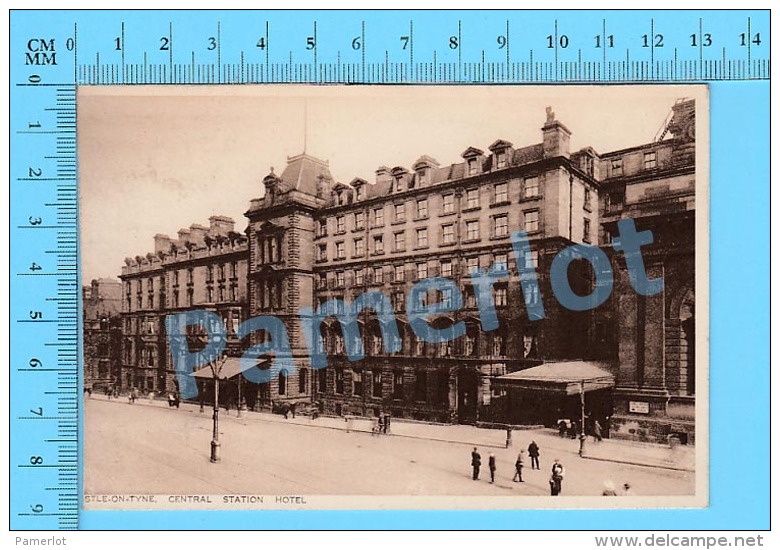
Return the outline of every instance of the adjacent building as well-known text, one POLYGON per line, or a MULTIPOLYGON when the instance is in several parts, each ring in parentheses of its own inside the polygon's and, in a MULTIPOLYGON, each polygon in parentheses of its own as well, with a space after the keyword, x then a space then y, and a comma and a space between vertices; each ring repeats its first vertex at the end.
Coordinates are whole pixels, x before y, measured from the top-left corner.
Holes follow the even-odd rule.
POLYGON ((82 290, 84 385, 88 388, 105 388, 113 385, 121 375, 121 335, 121 283, 114 279, 101 278, 91 281, 90 286, 84 286, 82 290))
POLYGON ((179 230, 176 239, 160 234, 154 236, 154 251, 126 259, 120 278, 122 282, 122 355, 123 375, 119 385, 123 388, 136 388, 142 391, 164 392, 176 389, 175 371, 164 323, 165 316, 172 313, 197 309, 215 312, 221 317, 226 327, 227 339, 226 354, 241 355, 240 344, 236 334, 237 327, 247 317, 247 237, 242 233, 236 232, 234 220, 224 216, 211 216, 208 227, 197 224, 179 230))

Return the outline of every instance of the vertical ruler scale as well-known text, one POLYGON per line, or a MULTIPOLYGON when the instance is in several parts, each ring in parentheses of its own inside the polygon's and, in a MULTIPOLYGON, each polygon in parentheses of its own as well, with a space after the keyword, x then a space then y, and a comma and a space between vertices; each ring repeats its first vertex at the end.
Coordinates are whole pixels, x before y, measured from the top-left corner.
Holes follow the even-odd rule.
POLYGON ((10 182, 12 243, 10 309, 12 330, 10 364, 11 469, 11 525, 19 529, 77 529, 80 500, 79 473, 79 409, 80 405, 79 344, 78 216, 76 138, 76 87, 73 82, 75 61, 75 29, 72 23, 58 34, 36 33, 14 42, 16 61, 11 80, 11 163, 10 182))
POLYGON ((9 176, 11 205, 10 310, 11 526, 15 529, 77 528, 80 499, 80 410, 82 387, 80 368, 81 286, 79 276, 76 107, 77 85, 100 85, 304 83, 432 83, 436 84, 553 83, 625 83, 769 80, 770 73, 769 11, 573 11, 321 12, 111 11, 107 12, 13 11, 10 44, 11 109, 10 114, 11 163, 9 176))

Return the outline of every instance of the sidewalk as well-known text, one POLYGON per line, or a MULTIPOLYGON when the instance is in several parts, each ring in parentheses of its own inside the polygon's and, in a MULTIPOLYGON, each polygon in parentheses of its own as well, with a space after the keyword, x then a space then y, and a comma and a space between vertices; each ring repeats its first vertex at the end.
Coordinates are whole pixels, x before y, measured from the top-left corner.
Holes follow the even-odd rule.
MULTIPOLYGON (((321 416, 315 419, 304 415, 286 419, 281 415, 264 412, 242 411, 240 420, 235 410, 226 411, 220 408, 220 420, 260 421, 264 422, 283 423, 364 434, 374 437, 403 437, 489 448, 504 449, 506 445, 506 430, 479 428, 469 425, 441 425, 392 418, 389 434, 371 434, 377 419, 357 417, 331 417, 321 416)), ((583 458, 595 460, 682 471, 695 471, 695 447, 685 446, 670 447, 665 445, 606 439, 597 443, 588 437, 583 458)), ((546 457, 552 458, 565 455, 576 456, 579 450, 579 441, 560 437, 554 429, 536 429, 532 430, 516 430, 512 432, 512 448, 518 451, 526 449, 531 440, 535 440, 546 457)), ((151 400, 145 396, 137 399, 135 406, 169 407, 165 396, 151 400)), ((202 414, 197 404, 181 402, 180 411, 195 414, 211 415, 212 405, 206 405, 202 414)), ((91 398, 85 396, 85 400, 96 399, 115 402, 119 405, 129 405, 128 397, 124 396, 110 400, 103 394, 94 393, 91 398)))

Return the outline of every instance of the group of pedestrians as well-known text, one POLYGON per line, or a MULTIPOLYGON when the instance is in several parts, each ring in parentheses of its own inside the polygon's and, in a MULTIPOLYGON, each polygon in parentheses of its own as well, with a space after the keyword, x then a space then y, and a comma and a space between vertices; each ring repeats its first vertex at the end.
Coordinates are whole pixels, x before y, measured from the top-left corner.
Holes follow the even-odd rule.
MULTIPOLYGON (((562 482, 564 475, 564 468, 558 459, 555 459, 551 470, 550 487, 551 495, 556 496, 560 494, 562 489, 562 482)), ((528 454, 531 469, 540 470, 540 462, 539 464, 540 450, 538 444, 532 440, 528 447, 528 454)), ((480 471, 482 463, 482 459, 477 447, 474 447, 471 454, 472 480, 479 480, 480 471)), ((525 450, 521 450, 518 454, 515 463, 515 470, 512 482, 524 482, 523 477, 523 469, 525 465, 525 450)), ((495 483, 496 463, 496 459, 494 453, 490 452, 488 459, 488 468, 490 475, 490 483, 495 483)))

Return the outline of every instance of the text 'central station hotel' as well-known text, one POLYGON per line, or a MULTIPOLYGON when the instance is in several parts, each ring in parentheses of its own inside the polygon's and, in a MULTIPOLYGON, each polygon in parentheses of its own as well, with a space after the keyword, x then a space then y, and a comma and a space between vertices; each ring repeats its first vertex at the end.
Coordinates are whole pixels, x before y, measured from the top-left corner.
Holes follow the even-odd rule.
MULTIPOLYGON (((467 146, 459 163, 444 165, 424 154, 408 167, 378 167, 373 182, 357 178, 348 183, 333 181, 327 162, 305 154, 289 158, 283 171, 265 176, 263 197, 251 200, 246 231, 237 233, 233 219, 214 215, 208 227, 197 225, 181 230, 176 239, 157 234, 154 253, 127 259, 121 275, 123 287, 121 364, 108 382, 153 391, 171 391, 176 383, 164 327, 165 314, 194 309, 214 310, 224 318, 229 338, 223 395, 235 401, 239 382, 241 404, 257 410, 282 402, 315 403, 323 414, 372 416, 387 412, 395 417, 449 423, 554 424, 558 418, 578 418, 581 391, 586 393, 588 414, 610 428, 612 435, 656 441, 674 433, 691 442, 694 435, 694 313, 695 113, 693 100, 678 100, 654 142, 600 155, 590 147, 570 152, 570 130, 548 110, 541 143, 519 147, 499 138, 485 150, 467 146), (366 308, 358 317, 366 357, 361 361, 349 362, 339 320, 329 316, 321 326, 328 368, 312 370, 298 311, 336 298, 348 302, 370 289, 383 292, 392 302, 399 332, 400 351, 386 354, 376 313, 366 308), (574 242, 601 246, 612 260, 615 284, 611 297, 595 310, 575 313, 558 304, 548 280, 553 256, 574 242), (240 379, 237 359, 250 344, 235 337, 235 328, 246 318, 274 314, 285 322, 297 369, 262 385, 240 379), (414 283, 433 276, 451 278, 462 291, 462 309, 433 319, 436 328, 464 321, 467 334, 451 342, 432 345, 416 338, 407 321, 407 296, 414 283), (609 246, 618 220, 631 217, 639 230, 652 230, 655 242, 642 248, 648 278, 664 277, 664 291, 654 296, 639 296, 631 287, 623 258, 609 246), (469 272, 504 263, 510 275, 493 286, 499 329, 483 331, 469 272), (523 293, 516 262, 536 268, 540 293, 523 293), (515 259, 509 234, 517 230, 528 233, 532 252, 526 257, 515 259), (543 301, 545 319, 530 321, 525 304, 543 301)), ((589 264, 573 263, 568 273, 572 289, 583 296, 591 292, 594 276, 589 264)), ((447 303, 454 298, 441 292, 430 300, 447 303)))

